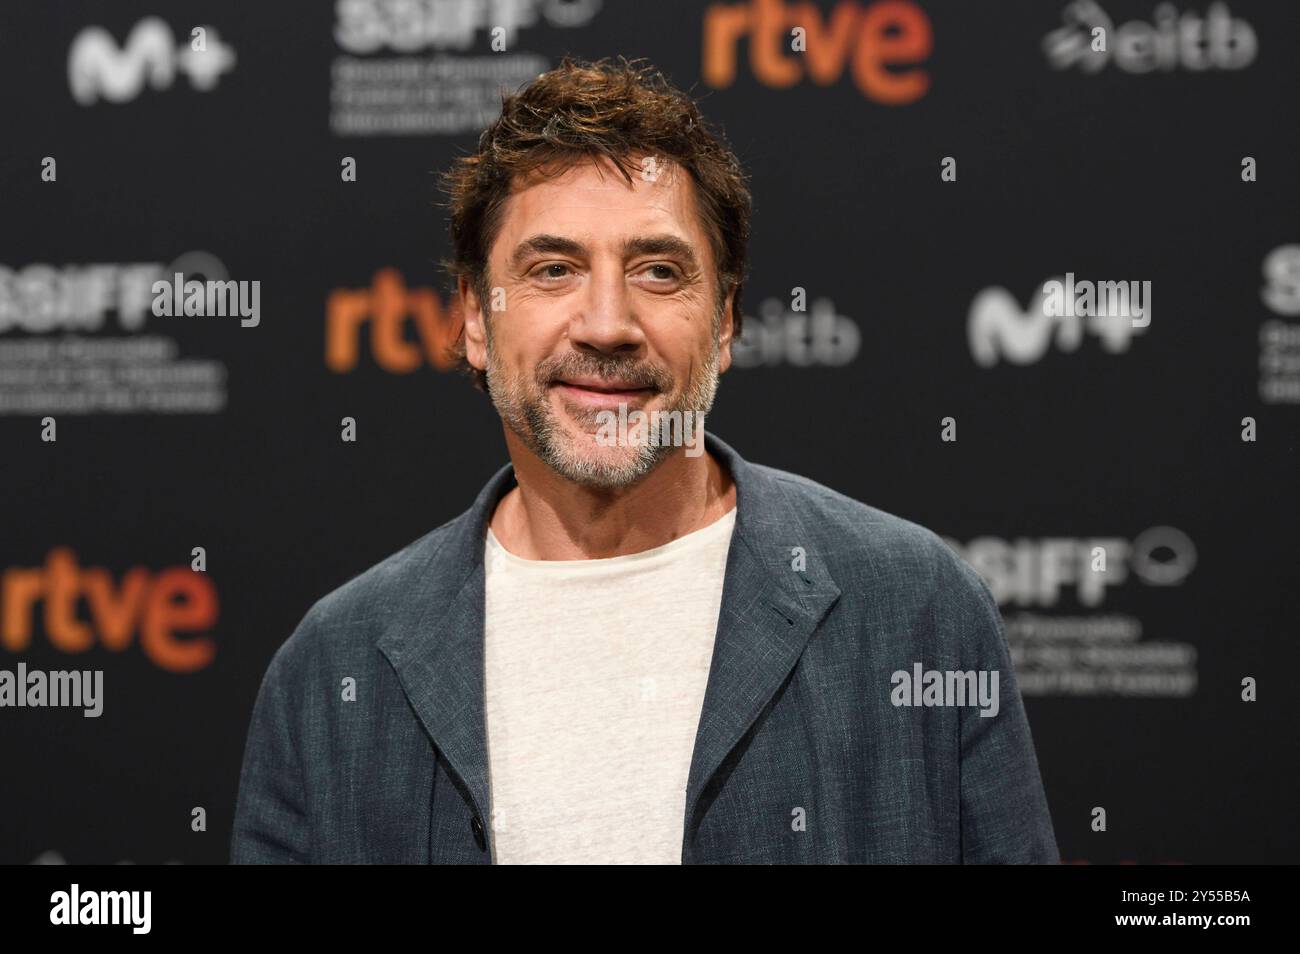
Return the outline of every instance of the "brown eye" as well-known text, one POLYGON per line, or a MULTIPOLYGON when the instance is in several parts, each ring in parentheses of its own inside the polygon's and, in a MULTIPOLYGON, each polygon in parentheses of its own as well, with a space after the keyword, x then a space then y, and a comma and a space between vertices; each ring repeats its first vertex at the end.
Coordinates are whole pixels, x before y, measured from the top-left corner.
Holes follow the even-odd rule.
POLYGON ((542 267, 537 274, 540 277, 546 279, 561 279, 567 276, 568 266, 562 263, 551 263, 542 267))
POLYGON ((671 266, 663 264, 656 264, 651 266, 651 270, 661 270, 661 274, 654 276, 662 280, 670 280, 676 277, 676 272, 671 266))

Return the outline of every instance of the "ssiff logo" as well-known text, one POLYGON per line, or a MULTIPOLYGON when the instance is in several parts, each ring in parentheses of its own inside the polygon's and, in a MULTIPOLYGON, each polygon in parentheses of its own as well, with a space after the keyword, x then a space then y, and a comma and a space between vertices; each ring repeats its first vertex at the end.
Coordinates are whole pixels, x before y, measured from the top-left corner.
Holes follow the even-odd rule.
POLYGON ((1196 566, 1197 550, 1189 535, 1173 527, 1157 526, 1144 531, 1131 541, 1123 538, 1020 538, 1013 541, 990 536, 977 538, 964 545, 952 538, 943 539, 984 578, 999 605, 1010 602, 1022 606, 1052 607, 1058 603, 1062 593, 1072 587, 1079 605, 1092 608, 1101 605, 1108 589, 1127 582, 1130 572, 1148 586, 1180 586, 1196 566))
POLYGON ((575 28, 587 25, 601 9, 602 0, 445 0, 337 0, 334 36, 340 47, 352 53, 369 54, 386 48, 405 53, 427 48, 469 50, 473 47, 478 31, 484 31, 505 50, 514 50, 520 29, 537 26, 540 20, 555 28, 575 28))

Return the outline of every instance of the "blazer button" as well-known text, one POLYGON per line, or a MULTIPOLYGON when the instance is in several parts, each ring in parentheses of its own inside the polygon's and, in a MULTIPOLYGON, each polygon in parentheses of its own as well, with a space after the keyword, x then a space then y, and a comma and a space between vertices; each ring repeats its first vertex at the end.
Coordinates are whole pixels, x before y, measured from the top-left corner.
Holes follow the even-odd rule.
POLYGON ((472 816, 470 822, 470 826, 476 843, 480 850, 486 850, 486 844, 483 825, 480 819, 476 816, 472 816))

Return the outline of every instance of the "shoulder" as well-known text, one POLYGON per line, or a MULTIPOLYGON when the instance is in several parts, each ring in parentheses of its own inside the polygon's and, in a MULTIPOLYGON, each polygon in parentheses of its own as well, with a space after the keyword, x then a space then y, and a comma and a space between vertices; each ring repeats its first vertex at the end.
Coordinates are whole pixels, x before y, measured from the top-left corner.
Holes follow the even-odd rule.
POLYGON ((427 533, 362 571, 318 600, 310 609, 307 618, 324 627, 345 626, 363 626, 377 619, 383 619, 396 609, 418 597, 410 588, 433 585, 437 579, 421 579, 423 572, 436 562, 438 553, 454 528, 464 518, 457 518, 427 533))
POLYGON ((863 502, 802 475, 762 465, 753 465, 771 485, 780 489, 786 505, 794 509, 803 532, 809 540, 809 556, 815 548, 823 566, 842 591, 874 599, 885 597, 919 611, 923 608, 941 617, 934 622, 967 623, 973 613, 985 617, 998 612, 987 583, 938 533, 914 521, 863 502))
POLYGON ((385 633, 411 623, 422 608, 435 598, 435 590, 449 581, 437 572, 438 556, 461 517, 427 533, 360 572, 313 603, 289 637, 278 647, 268 670, 268 678, 275 673, 283 676, 347 664, 359 666, 374 660, 376 644, 385 633))

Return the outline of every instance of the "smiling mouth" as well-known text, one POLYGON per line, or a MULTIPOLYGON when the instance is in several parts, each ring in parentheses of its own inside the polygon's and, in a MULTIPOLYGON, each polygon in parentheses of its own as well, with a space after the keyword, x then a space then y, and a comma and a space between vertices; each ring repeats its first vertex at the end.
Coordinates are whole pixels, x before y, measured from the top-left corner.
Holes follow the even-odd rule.
POLYGON ((617 384, 611 385, 600 383, 574 383, 558 380, 551 385, 566 399, 577 404, 607 408, 615 408, 621 403, 627 403, 650 397, 656 392, 650 387, 629 387, 617 384))

